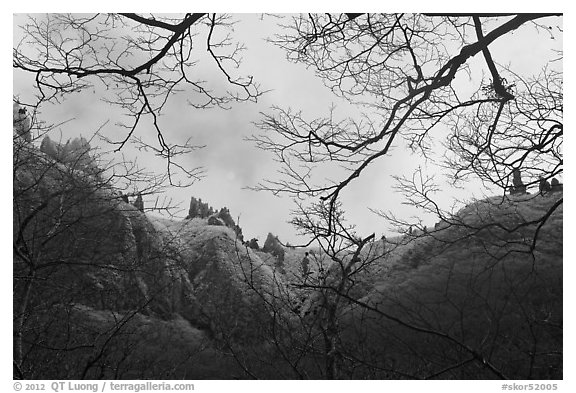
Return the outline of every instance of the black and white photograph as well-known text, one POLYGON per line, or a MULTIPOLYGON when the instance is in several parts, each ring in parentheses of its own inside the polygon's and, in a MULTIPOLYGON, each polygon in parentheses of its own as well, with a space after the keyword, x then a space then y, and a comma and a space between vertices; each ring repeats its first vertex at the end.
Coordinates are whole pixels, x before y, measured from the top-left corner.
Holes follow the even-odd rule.
MULTIPOLYGON (((456 6, 408 8, 359 4, 309 5, 310 13, 247 11, 200 13, 149 13, 145 4, 135 5, 132 13, 13 13, 12 174, 12 343, 12 387, 63 392, 97 388, 136 389, 120 381, 164 381, 180 391, 202 390, 202 381, 300 381, 319 380, 379 381, 373 391, 384 391, 387 381, 492 381, 493 390, 561 390, 564 374, 563 157, 563 8, 540 3, 540 13, 500 11, 492 7, 462 13, 456 6), (61 387, 27 384, 30 380, 61 381, 61 387)), ((209 4, 179 4, 173 9, 211 10, 209 4)), ((150 382, 139 390, 154 391, 150 382)))

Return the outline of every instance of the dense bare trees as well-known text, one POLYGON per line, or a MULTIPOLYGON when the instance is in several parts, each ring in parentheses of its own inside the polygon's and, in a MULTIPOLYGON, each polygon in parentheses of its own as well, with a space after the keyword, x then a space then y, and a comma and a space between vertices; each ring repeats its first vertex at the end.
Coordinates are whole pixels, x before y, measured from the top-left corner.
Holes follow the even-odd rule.
MULTIPOLYGON (((527 34, 545 42, 562 35, 561 14, 442 15, 436 14, 305 14, 295 16, 270 40, 285 50, 288 59, 310 66, 334 93, 367 111, 362 119, 344 119, 333 108, 324 118, 309 118, 305 111, 277 106, 264 113, 257 125, 261 131, 250 138, 259 148, 274 153, 279 166, 278 175, 259 184, 255 189, 288 195, 299 202, 292 222, 322 254, 316 262, 327 272, 312 279, 291 279, 292 291, 278 281, 271 294, 252 288, 262 299, 270 318, 264 318, 266 337, 278 358, 288 366, 290 377, 407 377, 411 378, 462 377, 558 377, 561 373, 561 312, 558 307, 558 238, 551 249, 539 237, 554 238, 549 229, 562 211, 563 198, 534 200, 542 196, 517 197, 514 202, 543 201, 537 214, 527 214, 507 199, 511 187, 530 187, 563 174, 563 81, 561 49, 551 44, 542 69, 533 73, 497 48, 504 39, 510 45, 527 34), (440 189, 435 179, 419 170, 412 176, 395 178, 406 202, 438 217, 439 226, 433 230, 380 209, 375 210, 403 235, 397 246, 416 245, 429 251, 418 258, 405 254, 403 262, 420 271, 396 286, 396 293, 365 285, 394 251, 374 241, 375 234, 359 235, 344 217, 341 197, 373 164, 395 159, 395 148, 402 145, 442 169, 450 183, 465 186, 467 181, 481 181, 490 191, 498 190, 500 198, 487 199, 488 206, 473 204, 476 212, 445 211, 433 195, 440 189), (293 293, 301 293, 316 304, 316 316, 290 311, 294 305, 293 293), (458 246, 470 248, 475 264, 457 264, 449 258, 458 246), (432 260, 439 271, 430 284, 419 274, 432 274, 424 265, 432 260), (515 326, 525 329, 515 340, 508 340, 515 326), (477 324, 485 328, 485 336, 470 332, 477 324), (362 331, 355 330, 353 321, 363 320, 362 331), (423 287, 428 299, 413 291, 423 287), (508 353, 518 361, 507 366, 508 353), (311 364, 319 371, 315 374, 306 371, 311 364), (450 320, 440 320, 444 311, 450 320), (386 348, 394 348, 390 359, 386 348)), ((174 167, 193 180, 199 173, 181 166, 174 158, 197 148, 190 144, 174 145, 165 139, 160 116, 168 101, 184 87, 193 93, 187 97, 194 108, 226 107, 237 101, 255 101, 262 93, 251 77, 234 76, 243 47, 234 40, 230 17, 213 14, 187 14, 181 17, 101 14, 93 16, 57 15, 29 18, 23 27, 23 37, 13 51, 13 68, 34 76, 38 101, 27 104, 33 109, 77 91, 99 89, 104 100, 122 109, 131 119, 122 125, 126 131, 115 142, 119 151, 138 131, 145 119, 152 125, 158 141, 153 146, 136 138, 142 147, 151 148, 168 162, 167 179, 171 182, 174 167), (203 81, 201 64, 210 64, 228 87, 221 92, 203 81), (128 28, 131 35, 117 37, 128 28)), ((24 271, 22 285, 16 285, 26 310, 29 287, 38 269, 26 253, 26 227, 32 220, 24 216, 15 229, 15 252, 24 271)), ((36 203, 52 207, 52 228, 59 228, 64 195, 56 193, 36 203)), ((16 316, 17 364, 22 365, 22 338, 25 310, 16 316)), ((257 376, 231 341, 229 348, 247 373, 257 376)), ((243 272, 251 285, 251 270, 243 272)))
POLYGON ((340 119, 333 113, 322 119, 306 119, 304 114, 279 107, 265 116, 259 125, 264 132, 253 137, 261 148, 275 153, 282 167, 279 177, 262 184, 259 188, 297 196, 310 195, 327 201, 334 207, 344 189, 353 185, 355 179, 362 176, 368 166, 391 155, 394 147, 403 142, 424 157, 443 165, 454 183, 474 177, 505 191, 510 185, 513 169, 522 169, 528 185, 537 185, 539 176, 550 178, 562 172, 562 83, 561 54, 551 49, 546 67, 537 75, 522 75, 514 70, 514 65, 500 66, 491 48, 499 41, 519 30, 536 29, 543 41, 562 34, 559 15, 531 14, 491 16, 471 15, 375 14, 355 15, 353 19, 346 15, 311 14, 294 17, 286 32, 277 35, 273 42, 287 50, 289 59, 312 66, 328 86, 337 94, 367 107, 373 114, 370 119, 340 119), (339 177, 324 181, 326 170, 331 170, 339 177), (439 143, 444 143, 445 150, 438 152, 439 143))
POLYGON ((102 100, 120 108, 129 120, 117 123, 126 131, 109 140, 120 150, 129 140, 133 140, 142 148, 148 148, 168 161, 167 169, 170 180, 177 184, 178 175, 173 178, 173 170, 191 180, 199 178, 199 169, 191 169, 179 164, 178 157, 199 148, 188 141, 182 145, 172 143, 164 138, 161 112, 173 95, 185 88, 189 94, 186 99, 194 108, 225 107, 236 101, 255 101, 262 93, 251 77, 236 76, 234 72, 240 62, 240 54, 244 48, 231 34, 234 24, 230 16, 199 13, 173 17, 131 14, 99 14, 87 16, 74 14, 53 14, 30 16, 21 24, 20 41, 15 44, 13 51, 13 68, 32 75, 36 89, 36 101, 23 103, 36 108, 47 102, 58 102, 72 94, 83 91, 97 90, 102 100), (136 130, 149 124, 156 131, 157 143, 150 144, 136 130), (230 88, 219 89, 215 80, 205 80, 205 66, 216 69, 219 74, 212 79, 222 79, 230 88))
MULTIPOLYGON (((507 15, 461 15, 375 14, 353 15, 310 14, 295 16, 272 41, 286 50, 290 59, 311 66, 334 93, 366 108, 372 114, 362 119, 343 119, 333 110, 324 118, 308 119, 305 112, 279 107, 264 115, 259 125, 262 132, 251 138, 260 148, 274 153, 280 166, 278 176, 263 182, 256 188, 302 200, 294 223, 320 245, 329 239, 338 239, 338 247, 321 247, 330 258, 338 260, 335 250, 362 246, 361 237, 351 237, 339 209, 342 194, 376 162, 395 159, 394 147, 405 144, 420 156, 442 168, 449 182, 465 186, 468 180, 479 180, 491 190, 499 190, 500 196, 475 205, 474 219, 456 210, 444 210, 434 195, 440 190, 438 175, 427 175, 420 169, 411 177, 397 177, 398 188, 405 196, 405 202, 437 217, 439 223, 436 229, 429 229, 421 222, 398 218, 384 207, 379 213, 402 234, 406 242, 433 242, 448 256, 452 247, 461 247, 472 239, 479 248, 476 263, 491 272, 492 285, 505 286, 508 294, 526 293, 542 284, 538 276, 549 274, 558 285, 558 266, 542 258, 542 228, 561 212, 562 198, 550 199, 536 215, 521 214, 520 219, 511 211, 499 217, 492 215, 509 204, 505 195, 511 189, 513 174, 522 172, 524 186, 534 187, 541 178, 549 179, 562 173, 563 111, 561 53, 552 45, 543 69, 534 75, 521 73, 524 68, 512 59, 502 59, 509 65, 500 65, 495 43, 519 31, 535 30, 539 39, 548 40, 562 34, 559 15, 537 14, 507 15), (525 283, 507 278, 506 264, 514 265, 525 283), (526 264, 516 266, 518 255, 528 255, 526 264)), ((463 275, 458 279, 470 281, 470 291, 486 302, 480 308, 494 315, 486 328, 493 341, 486 353, 486 342, 470 342, 470 331, 453 332, 451 327, 436 323, 445 304, 460 311, 449 320, 468 325, 468 318, 476 318, 470 310, 477 308, 474 301, 459 303, 447 290, 459 281, 449 274, 437 285, 447 293, 432 296, 437 305, 427 305, 427 299, 409 293, 409 283, 394 303, 386 291, 364 299, 350 296, 339 286, 330 288, 338 299, 344 299, 386 323, 372 325, 373 331, 388 331, 385 341, 413 350, 412 356, 424 360, 418 372, 400 367, 391 371, 412 376, 480 375, 502 378, 516 374, 524 367, 531 378, 537 373, 545 373, 529 353, 520 369, 510 370, 498 359, 494 365, 490 359, 497 351, 493 345, 503 339, 498 327, 509 326, 502 318, 483 278, 463 275), (383 326, 390 324, 417 336, 439 342, 438 346, 419 343, 383 326), (433 347, 453 362, 434 369, 433 347)), ((407 264, 432 262, 439 268, 443 263, 432 254, 406 258, 407 264)), ((550 346, 556 348, 559 330, 551 329, 525 340, 535 342, 554 331, 550 346)), ((541 323, 525 314, 516 320, 517 328, 541 323)), ((557 306, 559 293, 555 291, 547 307, 557 306)), ((385 352, 369 361, 374 367, 385 358, 385 352)), ((516 296, 512 302, 525 311, 527 306, 516 296)), ((553 249, 548 250, 553 261, 562 257, 553 249)), ((468 262, 461 261, 446 269, 459 269, 468 262)), ((550 367, 559 370, 555 359, 550 367)), ((555 318, 561 318, 556 307, 555 318)))
MULTIPOLYGON (((134 357, 146 357, 143 344, 153 334, 141 325, 142 313, 153 305, 170 284, 154 278, 151 290, 142 292, 142 283, 161 272, 163 261, 171 258, 178 263, 168 241, 164 246, 155 241, 152 227, 118 190, 144 184, 142 192, 152 194, 160 191, 165 185, 166 176, 151 175, 129 162, 112 164, 86 143, 80 151, 71 151, 64 159, 39 150, 37 140, 28 140, 15 132, 13 146, 13 280, 14 378, 40 378, 49 376, 75 379, 113 377, 118 378, 133 373, 134 357)), ((37 139, 51 128, 45 125, 32 130, 37 139)), ((182 361, 198 351, 189 349, 182 353, 182 361)), ((173 209, 170 204, 158 204, 157 209, 173 209)), ((163 368, 151 360, 150 369, 163 368)), ((143 367, 141 376, 154 371, 143 367)))
MULTIPOLYGON (((366 119, 339 120, 334 114, 322 119, 307 119, 305 113, 278 108, 266 114, 259 125, 266 133, 253 137, 260 147, 278 154, 283 174, 260 188, 297 195, 314 195, 335 204, 342 190, 364 173, 368 166, 390 155, 392 147, 403 141, 427 158, 432 152, 432 144, 445 141, 445 154, 435 152, 456 182, 473 176, 504 189, 509 187, 512 170, 520 168, 529 179, 528 185, 536 184, 540 175, 550 179, 562 171, 562 50, 551 44, 549 63, 539 74, 524 74, 523 68, 492 47, 517 32, 538 31, 538 39, 549 40, 562 34, 561 14, 447 15, 409 14, 305 14, 293 17, 271 41, 285 49, 289 59, 312 67, 334 93, 370 109, 366 119), (330 184, 315 178, 315 166, 329 170, 343 167, 347 170, 330 184)), ((228 107, 233 101, 254 101, 262 93, 252 78, 232 75, 243 47, 232 34, 233 22, 230 16, 210 14, 187 14, 183 16, 160 16, 131 14, 83 16, 54 14, 43 17, 29 17, 23 25, 21 41, 14 46, 13 68, 34 75, 39 102, 52 101, 77 91, 96 88, 103 93, 103 99, 121 108, 131 118, 124 126, 127 132, 116 141, 120 149, 145 119, 151 122, 159 139, 154 150, 174 167, 176 156, 190 152, 192 145, 172 146, 163 137, 160 113, 171 97, 186 87, 188 103, 197 108, 215 106, 228 107), (213 78, 224 78, 230 89, 213 92, 210 81, 202 81, 204 63, 218 71, 213 78), (116 34, 129 28, 131 33, 118 41, 116 34)), ((199 174, 178 166, 194 179, 199 174)))

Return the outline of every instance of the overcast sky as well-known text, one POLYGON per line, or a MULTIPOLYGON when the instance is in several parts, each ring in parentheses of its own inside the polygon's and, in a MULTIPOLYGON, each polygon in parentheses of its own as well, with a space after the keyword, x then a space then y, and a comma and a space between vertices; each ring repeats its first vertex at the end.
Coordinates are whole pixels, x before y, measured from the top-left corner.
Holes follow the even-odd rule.
MULTIPOLYGON (((294 206, 292 201, 263 192, 256 192, 245 189, 267 178, 274 178, 278 167, 271 154, 256 149, 252 143, 243 139, 258 132, 253 123, 261 119, 260 112, 266 112, 273 105, 300 110, 309 119, 327 114, 330 106, 335 103, 341 116, 358 116, 358 109, 338 100, 311 71, 285 60, 285 52, 264 40, 278 31, 276 19, 253 14, 235 15, 239 22, 235 28, 235 36, 247 46, 239 74, 252 75, 264 90, 272 90, 260 98, 257 104, 249 103, 233 104, 230 110, 213 109, 207 110, 194 109, 186 104, 186 96, 181 94, 171 99, 161 120, 168 140, 173 143, 183 142, 192 136, 192 143, 208 146, 189 155, 184 162, 190 167, 203 166, 206 177, 186 189, 171 189, 166 195, 183 206, 182 218, 186 215, 190 196, 200 198, 216 208, 227 206, 234 218, 239 215, 245 238, 257 237, 262 244, 268 232, 274 232, 281 240, 297 243, 295 231, 287 222, 294 206)), ((409 174, 420 165, 426 165, 419 157, 414 157, 400 144, 395 154, 373 166, 343 194, 343 200, 350 222, 357 224, 360 234, 388 234, 387 224, 367 209, 371 208, 394 211, 399 217, 408 217, 418 212, 402 203, 401 195, 393 192, 391 175, 409 174)), ((59 105, 45 108, 43 114, 47 121, 74 119, 57 131, 62 133, 64 140, 81 135, 89 136, 102 124, 109 120, 103 132, 109 135, 118 135, 119 129, 114 125, 119 119, 119 111, 99 101, 98 91, 77 95, 59 105)), ((549 55, 549 47, 539 48, 534 36, 517 34, 497 42, 493 54, 499 63, 510 63, 520 72, 538 72, 549 55)), ((14 73, 14 92, 24 100, 33 92, 30 80, 19 73, 14 73)), ((146 166, 155 171, 163 171, 165 162, 144 159, 146 166)), ((449 195, 471 200, 472 190, 457 191, 451 190, 449 195)), ((124 154, 133 158, 134 151, 127 147, 124 154)), ((446 208, 452 205, 447 195, 443 200, 446 208)), ((424 218, 430 226, 434 224, 434 217, 424 218)), ((139 133, 154 132, 149 128, 141 128, 139 133)), ((144 202, 151 205, 151 199, 144 202)), ((477 197, 483 194, 478 190, 477 197)))

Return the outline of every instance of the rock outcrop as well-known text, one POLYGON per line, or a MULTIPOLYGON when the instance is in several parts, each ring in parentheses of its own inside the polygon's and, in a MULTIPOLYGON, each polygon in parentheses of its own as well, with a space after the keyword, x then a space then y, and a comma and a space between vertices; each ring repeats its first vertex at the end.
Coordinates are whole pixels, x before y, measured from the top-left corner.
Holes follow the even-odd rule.
POLYGON ((555 178, 554 177, 551 181, 551 187, 550 192, 553 193, 558 192, 562 192, 563 190, 563 184, 562 184, 555 178))
POLYGON ((262 246, 262 251, 274 255, 277 259, 279 265, 282 266, 285 256, 285 251, 278 239, 278 238, 271 233, 269 233, 263 247, 262 246))
POLYGON ((144 203, 141 194, 138 194, 135 201, 134 202, 134 207, 138 209, 140 212, 144 212, 144 203))
POLYGON ((23 351, 28 354, 27 376, 38 378, 124 378, 128 377, 153 378, 178 370, 174 377, 207 375, 217 379, 230 377, 239 370, 214 349, 225 340, 258 343, 262 336, 260 329, 268 325, 262 299, 248 290, 245 275, 251 274, 251 283, 267 294, 274 290, 272 270, 237 241, 234 230, 225 226, 214 227, 197 220, 173 223, 172 231, 150 219, 136 207, 125 203, 115 190, 101 183, 97 177, 55 165, 32 147, 19 154, 33 154, 41 160, 24 157, 16 169, 14 188, 14 243, 19 252, 14 255, 14 277, 27 277, 29 270, 28 258, 43 255, 37 263, 48 267, 35 272, 34 284, 27 290, 30 280, 14 279, 14 310, 24 309, 26 316, 21 328, 14 328, 23 335, 23 351), (102 373, 98 365, 83 374, 87 363, 102 349, 102 373), (180 338, 160 336, 153 326, 180 334, 180 338), (67 346, 79 347, 73 351, 55 352, 49 348, 63 348, 67 346), (142 359, 150 359, 154 367, 141 368, 142 359), (161 351, 150 355, 144 343, 161 351), (211 360, 203 366, 196 362, 205 356, 211 360), (110 337, 107 346, 101 347, 103 337, 110 337), (57 365, 46 360, 58 358, 57 365), (27 220, 29 212, 39 211, 27 220), (27 250, 23 246, 40 248, 27 250), (209 369, 196 371, 199 366, 209 369), (223 371, 217 364, 226 365, 223 371), (164 363, 156 363, 161 357, 164 363))
POLYGON ((522 182, 520 169, 516 168, 515 168, 512 173, 513 177, 513 187, 510 187, 510 194, 513 195, 521 195, 526 194, 526 187, 523 182, 522 182))
POLYGON ((549 182, 545 179, 542 177, 540 177, 539 180, 539 193, 542 195, 544 195, 551 191, 551 186, 549 182))
POLYGON ((31 121, 26 108, 21 107, 18 103, 14 102, 13 105, 13 128, 17 135, 21 138, 26 142, 31 142, 31 121))
POLYGON ((82 137, 69 140, 64 144, 62 144, 52 141, 48 135, 42 141, 40 148, 40 150, 53 159, 63 164, 76 167, 81 169, 92 168, 96 168, 96 164, 94 159, 90 153, 91 147, 87 140, 82 137))

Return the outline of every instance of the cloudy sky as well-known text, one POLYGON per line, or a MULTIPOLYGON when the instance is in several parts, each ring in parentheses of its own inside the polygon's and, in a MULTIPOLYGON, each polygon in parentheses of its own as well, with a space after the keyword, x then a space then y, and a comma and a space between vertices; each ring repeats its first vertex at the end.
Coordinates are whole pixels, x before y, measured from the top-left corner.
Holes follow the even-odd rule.
MULTIPOLYGON (((271 154, 259 150, 244 138, 258 132, 254 124, 262 118, 261 112, 267 112, 272 105, 301 110, 308 119, 326 115, 331 105, 336 105, 340 116, 358 116, 359 110, 336 98, 311 71, 300 65, 287 62, 283 50, 264 41, 278 31, 277 19, 253 14, 235 15, 238 22, 233 33, 247 48, 238 75, 253 75, 263 90, 270 90, 255 103, 233 104, 230 110, 213 109, 205 110, 195 109, 186 104, 186 94, 180 94, 171 99, 161 120, 168 140, 173 143, 182 143, 191 136, 193 144, 206 145, 204 149, 189 154, 183 162, 189 167, 204 167, 205 178, 184 189, 170 189, 166 195, 182 205, 181 217, 185 217, 190 197, 200 198, 216 208, 227 206, 234 217, 239 217, 246 238, 256 237, 262 243, 269 231, 279 236, 280 240, 299 243, 295 231, 287 222, 294 204, 288 199, 246 189, 267 178, 275 178, 278 167, 271 154)), ((419 157, 413 156, 400 144, 394 155, 373 166, 343 194, 344 208, 348 213, 350 222, 357 224, 360 234, 389 234, 387 223, 370 212, 369 208, 394 211, 399 217, 409 217, 418 213, 412 208, 402 204, 401 195, 392 191, 393 180, 390 175, 408 175, 420 165, 426 165, 419 157)), ((73 119, 55 132, 62 135, 63 140, 81 135, 90 136, 101 125, 108 121, 102 132, 108 135, 122 135, 116 124, 120 118, 120 112, 99 101, 98 91, 79 94, 61 104, 44 108, 43 115, 47 121, 73 119)), ((549 50, 534 45, 535 37, 514 35, 498 42, 493 54, 500 62, 514 64, 518 71, 537 72, 549 56, 549 50)), ((33 92, 30 79, 20 73, 14 72, 14 93, 25 101, 33 92)), ((139 163, 154 171, 162 171, 166 163, 142 155, 127 147, 124 152, 129 159, 138 156, 139 163)), ((451 196, 469 200, 472 196, 471 190, 451 190, 442 200, 447 208, 451 205, 451 196)), ((140 133, 153 132, 149 125, 139 130, 140 133)), ((427 224, 434 225, 434 217, 424 217, 427 224)), ((14 20, 17 25, 23 15, 16 15, 14 20)), ((219 75, 213 79, 217 85, 221 79, 219 75)), ((481 196, 483 192, 476 188, 476 196, 481 196)), ((436 169, 430 166, 429 170, 432 174, 436 169)), ((144 199, 149 206, 153 201, 144 199)))

